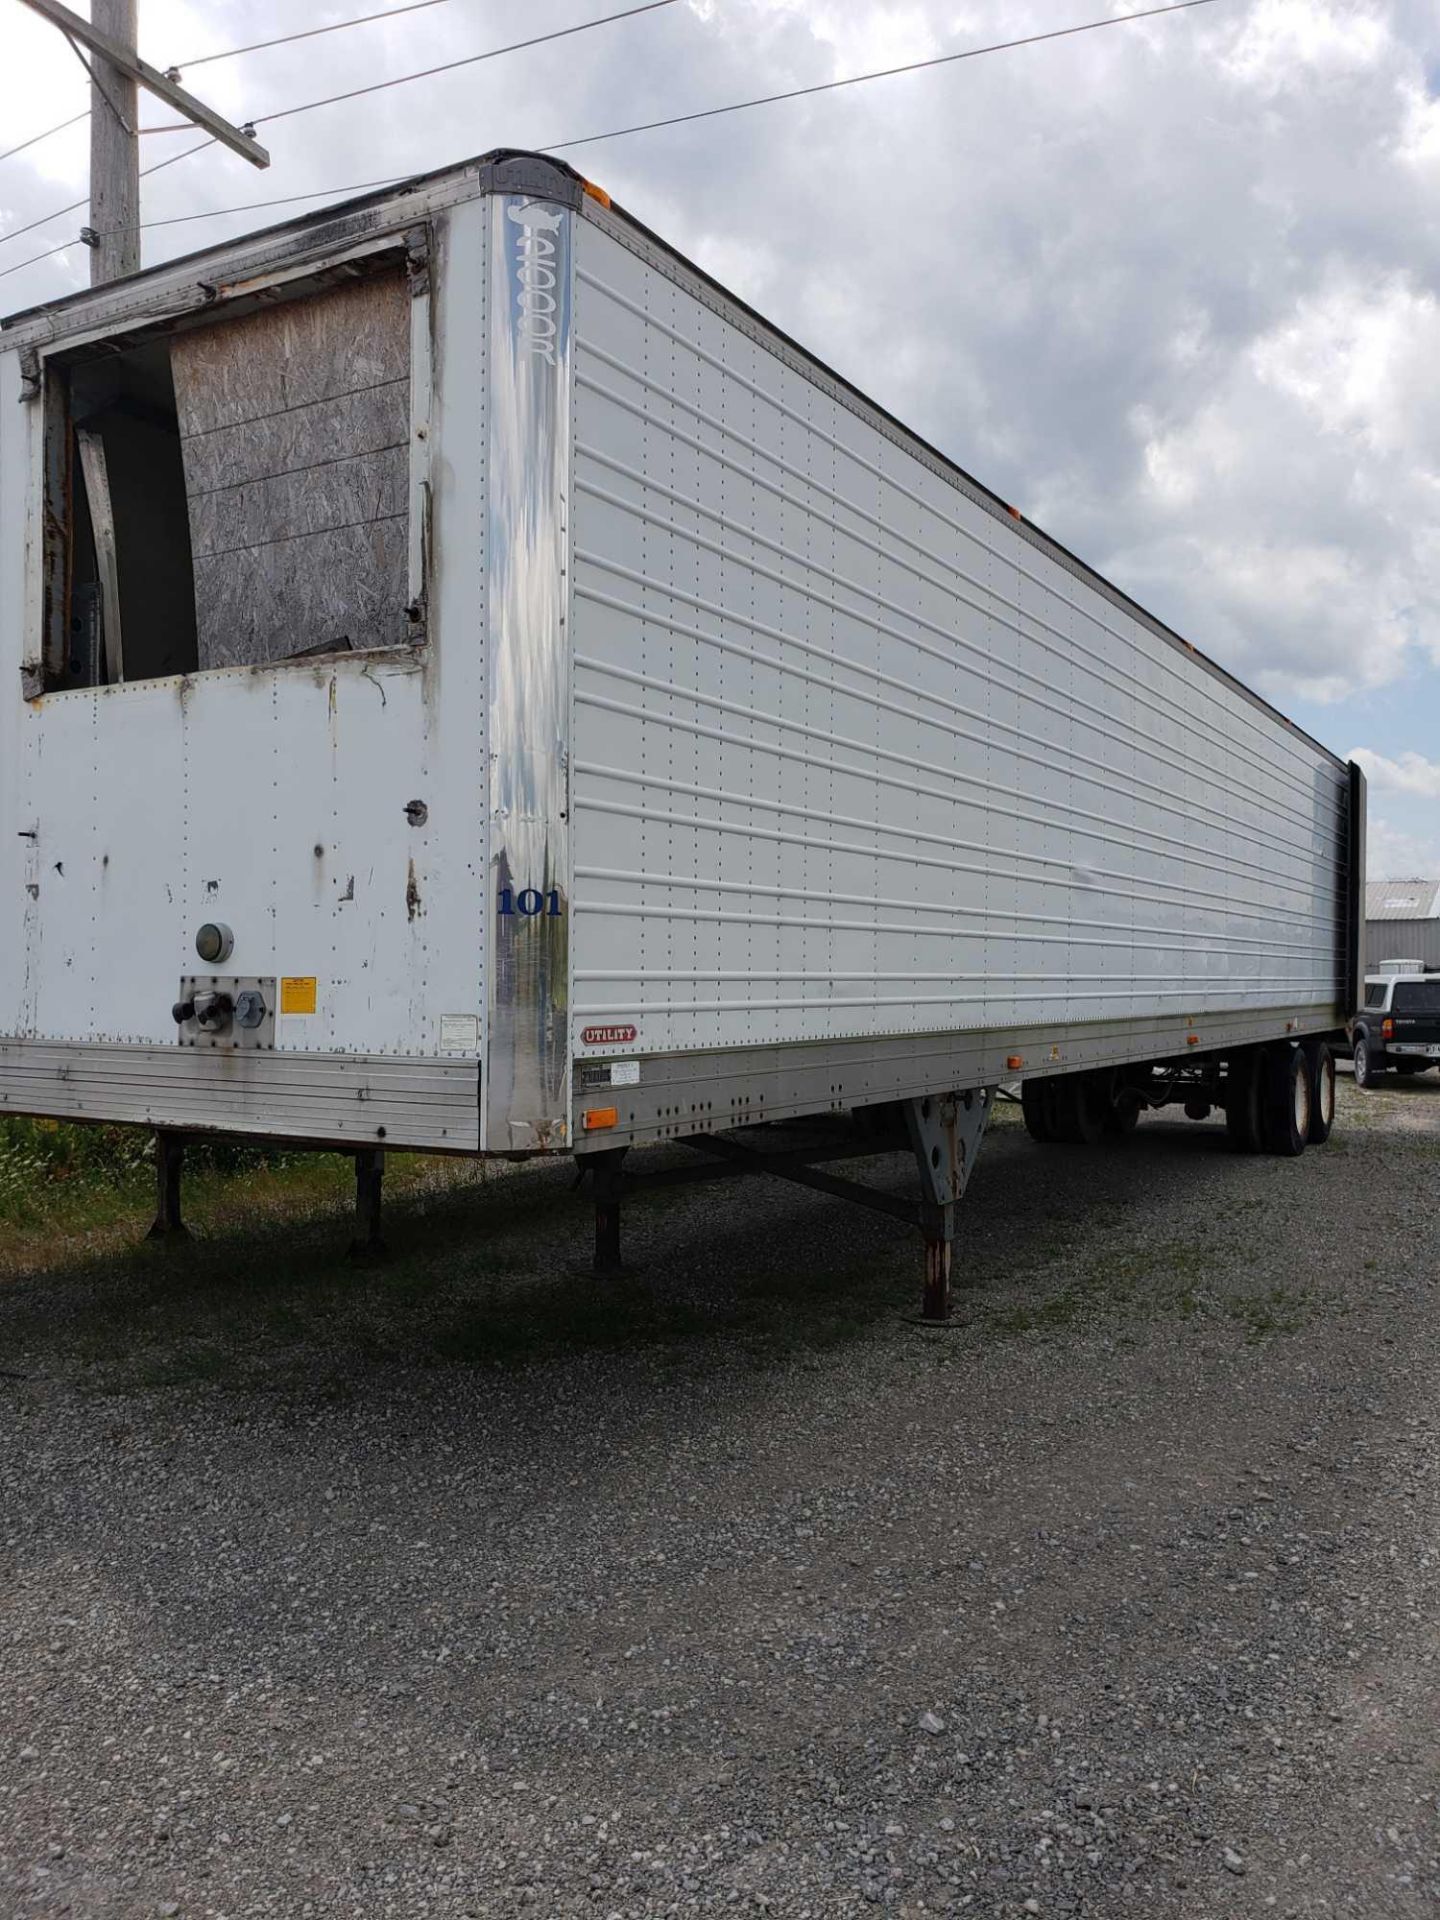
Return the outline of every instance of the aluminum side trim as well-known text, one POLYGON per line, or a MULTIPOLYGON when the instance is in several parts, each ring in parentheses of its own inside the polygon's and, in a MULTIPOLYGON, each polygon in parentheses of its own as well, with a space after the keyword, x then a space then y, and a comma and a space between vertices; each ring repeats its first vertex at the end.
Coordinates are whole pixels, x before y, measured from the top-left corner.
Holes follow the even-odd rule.
POLYGON ((638 1081, 603 1083, 598 1070, 614 1065, 607 1051, 575 1064, 576 1152, 595 1151, 763 1122, 975 1088, 1077 1069, 1199 1057, 1231 1046, 1336 1033, 1344 1024, 1340 1008, 1310 1005, 1201 1014, 1099 1021, 1046 1029, 1024 1028, 919 1033, 637 1056, 632 1045, 625 1048, 627 1066, 638 1067, 638 1081), (587 1107, 615 1106, 618 1125, 586 1134, 579 1118, 587 1107))
POLYGON ((328 1053, 211 1051, 155 1046, 0 1039, 0 1113, 273 1137, 327 1144, 474 1153, 479 1145, 478 1066, 471 1059, 328 1053))

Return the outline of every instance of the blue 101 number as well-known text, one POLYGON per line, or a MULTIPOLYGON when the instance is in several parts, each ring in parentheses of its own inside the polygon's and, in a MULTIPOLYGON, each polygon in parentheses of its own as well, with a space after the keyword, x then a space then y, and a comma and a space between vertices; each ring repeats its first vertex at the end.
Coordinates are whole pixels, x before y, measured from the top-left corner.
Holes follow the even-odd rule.
POLYGON ((500 889, 499 896, 499 912, 505 916, 518 914, 523 917, 560 917, 561 910, 559 891, 553 889, 543 895, 538 889, 526 888, 517 893, 509 887, 500 889))

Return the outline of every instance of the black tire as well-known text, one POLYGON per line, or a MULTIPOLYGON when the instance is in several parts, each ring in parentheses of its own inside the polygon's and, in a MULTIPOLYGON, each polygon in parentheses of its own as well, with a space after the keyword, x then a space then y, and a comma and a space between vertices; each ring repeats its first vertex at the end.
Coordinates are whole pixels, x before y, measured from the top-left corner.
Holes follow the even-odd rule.
POLYGON ((1324 1145, 1333 1130, 1335 1114, 1335 1061, 1329 1045, 1322 1041, 1306 1048, 1311 1077, 1312 1092, 1309 1145, 1324 1145))
POLYGON ((1046 1145, 1055 1143, 1052 1094, 1052 1084, 1047 1080, 1030 1079, 1023 1082, 1021 1088, 1022 1113, 1027 1131, 1035 1142, 1046 1145))
POLYGON ((1226 1128, 1231 1145, 1238 1152, 1255 1153, 1261 1150, 1260 1129, 1260 1089, 1262 1048, 1244 1047, 1227 1059, 1225 1085, 1226 1128))
POLYGON ((1367 1035, 1356 1035, 1353 1046, 1353 1058, 1355 1084, 1363 1090, 1371 1089, 1378 1083, 1382 1069, 1375 1066, 1367 1035))
POLYGON ((1080 1146, 1094 1146, 1103 1137, 1106 1111, 1105 1090, 1100 1075, 1078 1072, 1053 1081, 1052 1107, 1056 1139, 1066 1144, 1080 1146))
POLYGON ((1260 1130, 1262 1151, 1281 1157, 1298 1157, 1308 1144, 1313 1103, 1309 1062, 1303 1048, 1280 1042, 1264 1050, 1260 1079, 1260 1130))
POLYGON ((1137 1089, 1116 1081, 1110 1092, 1104 1123, 1106 1135, 1117 1138, 1127 1138, 1136 1130, 1145 1102, 1137 1089))

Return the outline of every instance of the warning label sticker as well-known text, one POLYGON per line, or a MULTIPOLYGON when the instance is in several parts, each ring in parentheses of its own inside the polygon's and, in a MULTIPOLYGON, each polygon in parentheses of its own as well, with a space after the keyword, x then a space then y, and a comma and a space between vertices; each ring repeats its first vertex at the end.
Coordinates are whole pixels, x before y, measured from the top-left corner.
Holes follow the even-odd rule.
POLYGON ((479 1017, 472 1014, 451 1014, 440 1016, 440 1047, 442 1052, 468 1052, 477 1050, 479 1041, 479 1017))
POLYGON ((312 976, 282 977, 280 984, 280 1012, 287 1015, 314 1015, 317 1009, 317 978, 312 976))

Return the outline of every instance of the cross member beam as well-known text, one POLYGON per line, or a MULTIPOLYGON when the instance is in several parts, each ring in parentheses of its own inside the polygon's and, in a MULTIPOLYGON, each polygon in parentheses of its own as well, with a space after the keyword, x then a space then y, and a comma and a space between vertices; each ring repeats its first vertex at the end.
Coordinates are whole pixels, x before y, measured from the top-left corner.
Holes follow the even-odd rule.
POLYGON ((271 155, 250 135, 235 126, 123 45, 57 0, 21 0, 27 6, 132 79, 259 168, 269 167, 271 155))

